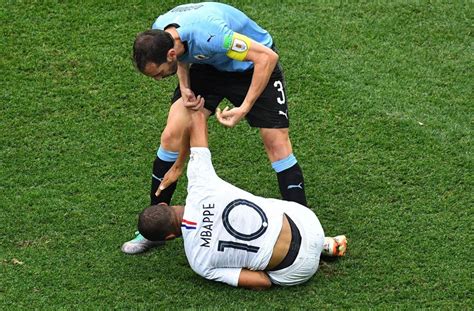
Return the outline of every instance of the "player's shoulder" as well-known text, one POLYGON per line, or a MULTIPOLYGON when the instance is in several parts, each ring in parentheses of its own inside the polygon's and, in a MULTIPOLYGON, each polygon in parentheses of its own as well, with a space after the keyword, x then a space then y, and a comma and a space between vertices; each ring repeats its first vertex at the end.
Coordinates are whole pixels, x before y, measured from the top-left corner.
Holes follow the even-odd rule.
POLYGON ((206 277, 212 272, 213 268, 209 259, 213 255, 205 250, 201 249, 199 245, 195 243, 190 251, 189 256, 187 252, 188 262, 192 270, 196 273, 204 277, 206 277))

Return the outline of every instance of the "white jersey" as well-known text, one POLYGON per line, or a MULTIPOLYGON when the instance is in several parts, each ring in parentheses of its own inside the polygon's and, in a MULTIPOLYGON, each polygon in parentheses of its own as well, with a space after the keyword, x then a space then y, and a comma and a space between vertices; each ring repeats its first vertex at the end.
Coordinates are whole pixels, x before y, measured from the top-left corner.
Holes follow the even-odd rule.
POLYGON ((267 266, 272 255, 273 248, 281 231, 284 212, 288 209, 308 209, 301 205, 291 202, 255 196, 224 181, 217 176, 212 165, 210 152, 208 148, 191 148, 191 153, 187 171, 188 181, 188 194, 181 227, 183 236, 186 255, 190 265, 195 272, 208 279, 223 282, 237 287, 240 273, 242 268, 253 270, 264 270, 267 266))

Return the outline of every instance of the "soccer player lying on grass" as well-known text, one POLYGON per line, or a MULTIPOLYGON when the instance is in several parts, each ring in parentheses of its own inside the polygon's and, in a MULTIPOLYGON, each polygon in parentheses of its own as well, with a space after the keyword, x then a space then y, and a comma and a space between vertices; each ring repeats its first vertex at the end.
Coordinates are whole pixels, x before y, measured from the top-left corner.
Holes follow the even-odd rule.
POLYGON ((231 285, 256 289, 269 288, 272 284, 285 285, 298 285, 311 278, 318 268, 321 253, 331 256, 343 256, 346 249, 346 237, 325 238, 323 229, 317 217, 309 208, 294 202, 264 198, 253 195, 222 180, 216 174, 211 161, 211 154, 208 148, 208 138, 205 112, 189 110, 189 129, 183 137, 183 144, 178 160, 166 175, 158 191, 177 180, 181 173, 190 147, 190 157, 187 169, 188 185, 188 193, 185 206, 168 206, 165 202, 147 208, 139 215, 138 230, 143 236, 152 241, 164 241, 183 236, 185 251, 190 265, 195 272, 208 279, 223 282, 231 285))

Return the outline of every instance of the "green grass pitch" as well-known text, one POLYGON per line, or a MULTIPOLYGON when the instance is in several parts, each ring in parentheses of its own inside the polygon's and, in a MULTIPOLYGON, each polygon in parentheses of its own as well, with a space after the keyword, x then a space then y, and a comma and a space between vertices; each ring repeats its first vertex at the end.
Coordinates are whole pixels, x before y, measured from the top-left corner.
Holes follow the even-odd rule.
MULTIPOLYGON (((179 3, 171 1, 2 1, 0 12, 2 39, 0 43, 0 309, 269 309, 411 309, 416 308, 473 309, 473 193, 472 125, 473 121, 473 1, 457 1, 229 1, 271 32, 279 49, 287 81, 293 148, 305 175, 308 200, 329 235, 346 233, 350 241, 348 256, 335 262, 323 262, 317 274, 305 285, 259 292, 237 289, 200 278, 188 266, 180 239, 142 256, 126 256, 120 252, 120 245, 133 237, 137 213, 147 206, 151 166, 165 120, 176 77, 158 83, 135 72, 131 60, 131 46, 136 34, 150 27, 156 16, 179 3)), ((233 129, 222 128, 213 117, 210 122, 210 144, 218 174, 229 182, 261 196, 279 197, 276 179, 265 154, 257 131, 243 122, 233 129)), ((174 203, 183 203, 186 193, 183 178, 174 197, 174 203)))

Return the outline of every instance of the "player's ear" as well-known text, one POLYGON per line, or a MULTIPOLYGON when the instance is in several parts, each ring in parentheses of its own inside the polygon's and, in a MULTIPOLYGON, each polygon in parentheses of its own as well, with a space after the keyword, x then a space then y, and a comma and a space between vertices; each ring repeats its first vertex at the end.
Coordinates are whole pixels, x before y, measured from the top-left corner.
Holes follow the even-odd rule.
POLYGON ((177 56, 176 55, 176 50, 173 48, 171 48, 167 53, 167 60, 168 62, 173 61, 175 60, 177 56))

